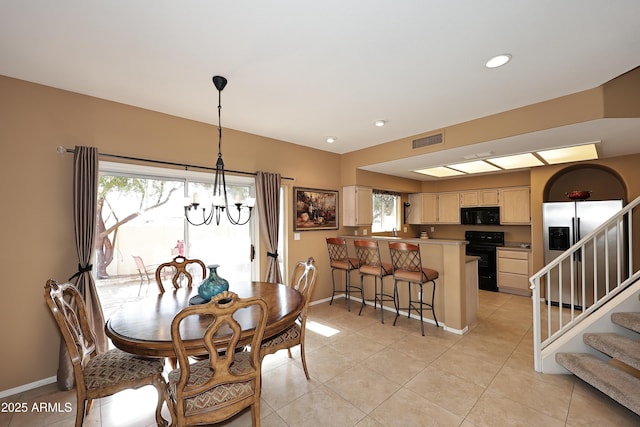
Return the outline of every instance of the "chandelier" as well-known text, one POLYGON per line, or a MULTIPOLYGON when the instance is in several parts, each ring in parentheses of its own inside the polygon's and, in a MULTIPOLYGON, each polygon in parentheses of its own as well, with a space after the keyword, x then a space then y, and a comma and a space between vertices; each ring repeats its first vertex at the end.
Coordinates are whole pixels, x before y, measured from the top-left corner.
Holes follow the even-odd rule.
POLYGON ((214 76, 213 81, 214 85, 218 91, 218 155, 217 159, 212 201, 207 213, 207 206, 201 206, 197 193, 194 194, 192 199, 184 207, 184 214, 187 221, 194 226, 206 225, 211 224, 215 216, 216 225, 220 224, 221 214, 225 213, 230 223, 234 225, 245 225, 250 219, 252 211, 255 204, 255 198, 248 197, 243 201, 236 201, 229 206, 225 176, 224 163, 221 152, 222 131, 221 122, 221 93, 227 83, 227 79, 221 76, 214 76), (202 216, 202 221, 198 220, 192 220, 190 216, 192 210, 198 218, 197 212, 201 210, 202 216))

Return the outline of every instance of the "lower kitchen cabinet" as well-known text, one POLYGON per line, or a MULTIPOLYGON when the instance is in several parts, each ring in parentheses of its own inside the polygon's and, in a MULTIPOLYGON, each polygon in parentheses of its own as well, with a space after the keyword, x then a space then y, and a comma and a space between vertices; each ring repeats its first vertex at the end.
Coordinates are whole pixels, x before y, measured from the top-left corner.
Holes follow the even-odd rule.
POLYGON ((532 259, 528 250, 518 250, 506 248, 497 248, 498 287, 500 292, 505 292, 528 296, 531 295, 529 279, 532 268, 532 259))

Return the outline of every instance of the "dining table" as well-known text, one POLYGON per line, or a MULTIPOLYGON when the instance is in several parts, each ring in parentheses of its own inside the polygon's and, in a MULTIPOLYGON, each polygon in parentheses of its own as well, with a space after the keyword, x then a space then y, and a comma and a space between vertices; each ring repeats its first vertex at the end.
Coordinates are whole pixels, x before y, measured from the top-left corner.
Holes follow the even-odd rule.
MULTIPOLYGON (((185 287, 148 297, 126 304, 106 321, 105 329, 114 346, 128 353, 149 357, 176 357, 171 336, 171 323, 176 314, 199 299, 196 287, 189 288, 185 287)), ((241 298, 259 297, 265 300, 268 308, 267 323, 264 334, 264 339, 272 337, 285 330, 293 324, 305 304, 301 293, 287 285, 257 281, 235 282, 228 290, 237 294, 241 298)), ((187 353, 193 356, 206 355, 207 351, 203 339, 204 334, 211 321, 204 316, 201 318, 190 321, 182 325, 187 353)), ((235 313, 234 318, 241 324, 242 330, 239 344, 249 344, 256 327, 256 313, 248 308, 235 313)), ((218 348, 224 348, 230 337, 230 330, 219 330, 214 336, 214 345, 218 348)))

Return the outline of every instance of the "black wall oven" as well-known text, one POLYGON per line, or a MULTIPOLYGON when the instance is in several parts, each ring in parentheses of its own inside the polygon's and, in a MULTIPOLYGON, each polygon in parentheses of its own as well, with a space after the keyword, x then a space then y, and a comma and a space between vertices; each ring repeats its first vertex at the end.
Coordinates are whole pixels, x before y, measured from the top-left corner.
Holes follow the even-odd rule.
POLYGON ((479 283, 479 289, 498 292, 497 277, 497 262, 496 251, 497 247, 504 245, 504 232, 472 231, 465 231, 465 239, 469 242, 466 247, 466 255, 479 257, 478 267, 479 283))

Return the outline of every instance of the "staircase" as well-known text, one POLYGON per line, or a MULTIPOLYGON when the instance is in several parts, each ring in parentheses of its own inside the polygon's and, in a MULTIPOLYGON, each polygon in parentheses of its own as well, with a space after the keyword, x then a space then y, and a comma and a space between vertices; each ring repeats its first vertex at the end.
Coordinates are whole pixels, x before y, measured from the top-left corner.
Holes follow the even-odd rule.
MULTIPOLYGON (((608 363, 589 353, 557 352, 555 358, 557 362, 575 375, 631 410, 640 416, 640 341, 635 340, 614 332, 604 333, 583 333, 583 342, 590 347, 610 357, 608 363)), ((610 315, 612 323, 640 335, 640 312, 617 312, 610 315)))
POLYGON ((547 374, 564 374, 570 372, 634 412, 640 416, 640 313, 638 301, 640 297, 640 255, 634 255, 635 243, 640 241, 640 196, 630 203, 595 230, 584 237, 561 255, 530 277, 533 309, 533 336, 534 370, 547 374), (563 289, 571 290, 566 301, 561 299, 554 304, 546 295, 564 295, 563 289), (615 243, 610 247, 602 254, 597 250, 599 241, 615 243), (585 271, 593 271, 592 281, 585 280, 585 271), (575 260, 585 261, 579 264, 575 260), (575 273, 581 268, 581 274, 575 273))

